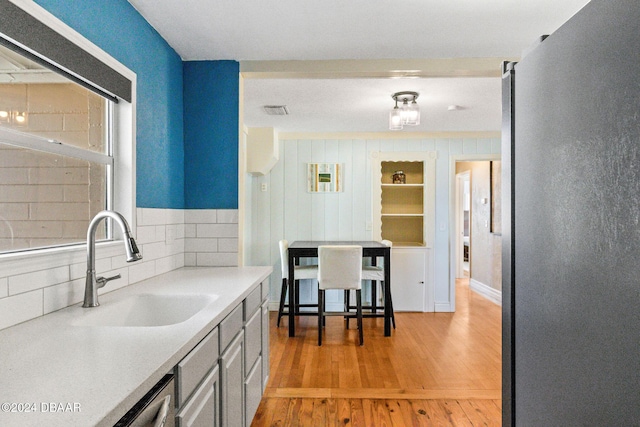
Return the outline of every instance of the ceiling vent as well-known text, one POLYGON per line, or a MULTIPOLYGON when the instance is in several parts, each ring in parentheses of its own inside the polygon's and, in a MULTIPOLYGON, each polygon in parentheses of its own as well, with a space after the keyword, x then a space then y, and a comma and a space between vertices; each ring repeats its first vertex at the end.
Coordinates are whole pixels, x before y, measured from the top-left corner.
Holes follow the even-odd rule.
POLYGON ((287 107, 284 105, 265 105, 263 108, 265 112, 269 115, 283 116, 289 114, 287 107))

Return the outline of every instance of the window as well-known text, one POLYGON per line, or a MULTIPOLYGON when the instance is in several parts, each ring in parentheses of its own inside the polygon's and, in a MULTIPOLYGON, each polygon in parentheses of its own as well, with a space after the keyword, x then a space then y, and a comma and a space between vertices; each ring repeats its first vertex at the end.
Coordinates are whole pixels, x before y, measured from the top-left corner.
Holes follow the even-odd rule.
MULTIPOLYGON (((0 253, 85 242, 88 223, 98 211, 112 207, 113 169, 114 165, 112 119, 115 106, 113 102, 74 82, 0 45, 0 253)), ((98 231, 98 238, 108 238, 106 226, 98 231)))

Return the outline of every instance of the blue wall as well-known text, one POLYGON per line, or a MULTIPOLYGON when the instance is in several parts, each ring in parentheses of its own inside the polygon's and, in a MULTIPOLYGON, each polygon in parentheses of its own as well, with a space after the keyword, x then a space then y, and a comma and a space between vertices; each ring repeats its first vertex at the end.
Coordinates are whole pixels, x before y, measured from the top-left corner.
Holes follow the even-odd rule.
POLYGON ((185 159, 185 208, 190 209, 216 208, 221 209, 238 209, 238 135, 239 63, 235 61, 193 61, 184 63, 184 93, 185 159))
POLYGON ((208 61, 183 63, 178 55, 166 42, 126 0, 97 1, 93 0, 34 0, 40 5, 132 70, 137 74, 137 177, 136 181, 137 206, 148 208, 236 209, 238 205, 238 136, 239 64, 235 61, 208 61))

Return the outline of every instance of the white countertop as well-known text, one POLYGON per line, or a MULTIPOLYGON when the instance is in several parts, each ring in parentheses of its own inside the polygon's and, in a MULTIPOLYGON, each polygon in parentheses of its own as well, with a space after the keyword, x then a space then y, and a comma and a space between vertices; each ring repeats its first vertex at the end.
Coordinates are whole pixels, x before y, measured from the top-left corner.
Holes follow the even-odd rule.
POLYGON ((0 331, 0 425, 6 427, 21 426, 111 426, 174 366, 257 286, 272 273, 272 267, 183 268, 99 296, 100 307, 85 309, 76 305, 28 322, 0 331), (207 307, 185 322, 173 325, 154 327, 98 327, 76 326, 72 323, 89 310, 98 310, 129 295, 150 293, 163 294, 208 294, 218 296, 207 307), (31 412, 5 412, 11 403, 15 410, 28 408, 31 412))

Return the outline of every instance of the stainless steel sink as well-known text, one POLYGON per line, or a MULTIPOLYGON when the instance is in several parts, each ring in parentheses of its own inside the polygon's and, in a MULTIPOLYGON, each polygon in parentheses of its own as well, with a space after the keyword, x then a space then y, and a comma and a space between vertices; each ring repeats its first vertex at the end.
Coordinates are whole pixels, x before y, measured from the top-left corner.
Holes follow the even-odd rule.
POLYGON ((178 324, 186 321, 198 313, 218 297, 210 295, 170 295, 140 294, 105 303, 90 311, 84 310, 73 324, 77 326, 126 327, 157 327, 178 324))

